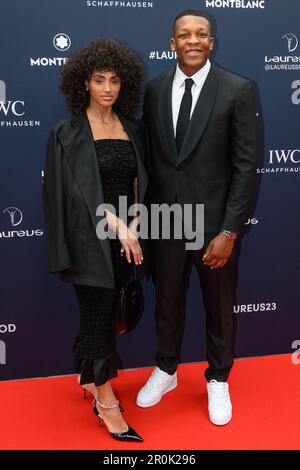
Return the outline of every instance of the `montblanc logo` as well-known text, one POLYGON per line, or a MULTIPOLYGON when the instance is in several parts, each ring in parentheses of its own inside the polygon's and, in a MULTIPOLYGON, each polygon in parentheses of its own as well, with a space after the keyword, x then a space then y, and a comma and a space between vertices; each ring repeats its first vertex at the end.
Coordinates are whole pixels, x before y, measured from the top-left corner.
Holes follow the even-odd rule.
POLYGON ((65 51, 69 49, 71 45, 71 40, 69 36, 63 33, 58 33, 60 34, 56 34, 53 39, 53 44, 56 49, 60 51, 65 51))
POLYGON ((293 33, 289 32, 282 35, 281 39, 285 40, 285 41, 289 55, 281 55, 265 56, 265 71, 275 71, 300 70, 300 56, 294 53, 297 49, 299 44, 298 37, 293 33))
MULTIPOLYGON (((60 66, 64 65, 67 61, 67 57, 40 57, 36 58, 30 58, 30 65, 33 66, 43 67, 54 66, 60 66)), ((70 49, 71 44, 71 40, 69 36, 65 33, 58 33, 54 35, 52 40, 52 44, 56 50, 61 52, 65 52, 70 49)))
POLYGON ((265 3, 267 3, 263 0, 206 0, 206 7, 209 8, 222 8, 255 9, 264 9, 265 7, 265 3))
MULTIPOLYGON (((0 239, 16 238, 27 237, 33 237, 37 236, 38 237, 43 235, 43 230, 39 229, 23 229, 23 230, 18 227, 18 230, 13 230, 9 229, 5 231, 0 231, 0 239)), ((6 218, 6 224, 11 228, 18 226, 22 223, 23 219, 23 215, 22 211, 18 208, 13 206, 9 206, 2 211, 6 218)))
POLYGON ((25 116, 25 104, 24 100, 20 99, 7 99, 7 90, 6 83, 2 80, 0 80, 0 127, 35 127, 40 126, 40 121, 30 120, 23 120, 17 119, 25 116), (14 120, 2 120, 2 115, 6 118, 12 117, 14 120))
POLYGON ((300 149, 271 149, 268 153, 268 167, 262 168, 257 168, 257 173, 268 174, 284 174, 286 173, 291 174, 295 174, 300 172, 300 149))

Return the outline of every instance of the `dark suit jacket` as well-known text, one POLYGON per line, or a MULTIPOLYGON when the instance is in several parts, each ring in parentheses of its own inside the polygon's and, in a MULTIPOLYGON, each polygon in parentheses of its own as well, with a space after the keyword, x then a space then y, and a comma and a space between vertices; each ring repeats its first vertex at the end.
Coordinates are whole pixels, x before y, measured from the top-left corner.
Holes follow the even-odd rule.
MULTIPOLYGON (((48 248, 49 268, 50 272, 59 272, 62 280, 73 283, 111 288, 115 287, 109 239, 99 240, 96 234, 96 226, 100 219, 96 214, 96 210, 99 205, 104 203, 103 192, 93 139, 89 123, 86 116, 79 116, 60 121, 52 130, 48 141, 43 190, 44 208, 48 238, 48 248)), ((138 181, 138 202, 143 202, 148 178, 144 164, 145 153, 146 131, 143 122, 118 115, 133 145, 137 159, 138 181)))
POLYGON ((177 199, 179 203, 205 204, 205 232, 218 232, 222 229, 238 232, 242 230, 250 206, 253 190, 253 182, 256 166, 257 146, 256 111, 255 101, 251 82, 212 64, 211 68, 196 105, 180 154, 178 155, 174 136, 172 116, 172 83, 175 70, 174 68, 154 79, 148 84, 145 95, 144 119, 148 127, 151 151, 149 183, 147 197, 149 203, 166 203, 171 204, 177 199))

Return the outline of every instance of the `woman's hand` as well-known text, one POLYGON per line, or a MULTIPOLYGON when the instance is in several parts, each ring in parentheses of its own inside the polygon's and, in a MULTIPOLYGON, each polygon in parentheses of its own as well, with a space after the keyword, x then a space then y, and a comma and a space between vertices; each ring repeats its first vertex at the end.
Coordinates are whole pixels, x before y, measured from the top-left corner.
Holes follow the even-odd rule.
POLYGON ((131 254, 135 263, 136 264, 141 264, 143 260, 143 256, 141 248, 137 237, 134 232, 127 227, 123 220, 119 218, 114 214, 106 210, 106 216, 109 228, 113 230, 116 234, 122 246, 121 255, 125 254, 127 261, 131 264, 131 254))
POLYGON ((125 223, 121 219, 119 226, 117 230, 117 235, 122 245, 121 254, 122 255, 125 253, 126 258, 129 263, 131 262, 131 254, 132 254, 135 264, 142 264, 143 258, 142 250, 138 240, 135 234, 127 227, 125 223))

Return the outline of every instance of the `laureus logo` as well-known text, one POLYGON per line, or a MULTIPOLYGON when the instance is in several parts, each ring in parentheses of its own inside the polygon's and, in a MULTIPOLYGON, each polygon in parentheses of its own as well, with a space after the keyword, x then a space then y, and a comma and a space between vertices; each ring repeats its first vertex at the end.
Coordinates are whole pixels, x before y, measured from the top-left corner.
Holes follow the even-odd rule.
POLYGON ((295 53, 299 43, 296 35, 292 33, 287 33, 282 36, 281 40, 284 39, 287 46, 288 53, 285 55, 281 55, 265 56, 265 71, 281 71, 300 70, 300 58, 299 54, 295 53))
MULTIPOLYGON (((17 230, 8 230, 0 231, 0 239, 16 238, 23 237, 28 237, 43 236, 43 230, 39 229, 19 229, 17 230)), ((23 219, 23 215, 20 209, 16 207, 11 206, 4 209, 3 212, 9 220, 11 227, 16 227, 22 223, 23 219)))
POLYGON ((298 45, 298 40, 297 36, 296 36, 292 33, 286 33, 282 38, 287 40, 288 46, 288 51, 291 52, 295 51, 297 49, 298 45))
POLYGON ((12 226, 16 226, 20 224, 21 223, 23 219, 23 215, 21 211, 18 208, 14 207, 8 207, 2 212, 4 213, 8 213, 10 217, 11 223, 12 226))

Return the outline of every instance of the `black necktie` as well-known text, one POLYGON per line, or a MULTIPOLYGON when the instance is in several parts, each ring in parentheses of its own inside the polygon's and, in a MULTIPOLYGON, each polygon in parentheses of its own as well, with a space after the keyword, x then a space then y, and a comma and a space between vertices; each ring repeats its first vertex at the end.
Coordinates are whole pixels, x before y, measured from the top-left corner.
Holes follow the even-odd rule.
POLYGON ((185 91, 181 103, 177 122, 176 131, 176 141, 178 152, 179 155, 185 136, 190 120, 190 116, 192 103, 192 99, 191 88, 194 83, 193 79, 185 79, 185 91))

